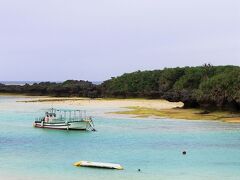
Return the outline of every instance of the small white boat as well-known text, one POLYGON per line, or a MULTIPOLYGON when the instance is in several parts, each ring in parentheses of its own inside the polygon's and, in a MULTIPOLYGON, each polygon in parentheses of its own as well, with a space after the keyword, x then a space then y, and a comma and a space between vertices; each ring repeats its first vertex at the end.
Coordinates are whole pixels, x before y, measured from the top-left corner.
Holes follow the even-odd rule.
POLYGON ((41 117, 37 119, 34 123, 34 127, 39 128, 57 129, 62 130, 95 130, 93 122, 91 117, 87 116, 86 115, 86 111, 78 110, 65 110, 53 109, 53 108, 46 112, 44 117, 41 117))
POLYGON ((108 163, 94 162, 84 161, 81 161, 74 163, 74 166, 80 167, 80 166, 84 167, 88 167, 103 168, 112 169, 123 170, 123 167, 122 166, 118 164, 108 163))

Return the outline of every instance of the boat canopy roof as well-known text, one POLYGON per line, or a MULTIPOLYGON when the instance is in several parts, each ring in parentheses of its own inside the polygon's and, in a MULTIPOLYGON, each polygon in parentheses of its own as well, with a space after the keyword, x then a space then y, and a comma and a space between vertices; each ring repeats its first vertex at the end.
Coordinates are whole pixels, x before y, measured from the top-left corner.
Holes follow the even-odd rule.
POLYGON ((73 109, 61 109, 49 108, 51 109, 47 109, 46 112, 52 113, 61 112, 84 112, 87 110, 73 109))
POLYGON ((59 116, 63 115, 66 118, 68 115, 70 119, 71 118, 74 116, 75 118, 76 116, 83 117, 87 117, 87 115, 86 110, 72 109, 58 109, 52 108, 47 110, 46 110, 45 114, 47 115, 45 116, 50 116, 51 118, 51 116, 55 117, 61 115, 59 116))

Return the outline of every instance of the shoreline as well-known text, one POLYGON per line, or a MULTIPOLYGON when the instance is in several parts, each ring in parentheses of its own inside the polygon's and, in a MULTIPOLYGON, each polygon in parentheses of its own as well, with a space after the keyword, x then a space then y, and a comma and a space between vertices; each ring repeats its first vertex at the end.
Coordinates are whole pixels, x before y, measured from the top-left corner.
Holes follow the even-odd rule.
POLYGON ((148 99, 128 99, 98 98, 94 99, 79 97, 61 97, 31 96, 21 96, 26 97, 32 98, 29 100, 22 100, 16 102, 25 103, 44 103, 54 105, 52 104, 59 105, 68 105, 79 106, 89 108, 95 107, 100 108, 113 108, 120 109, 110 112, 105 112, 105 114, 117 116, 115 115, 122 115, 127 116, 133 118, 148 118, 150 117, 156 119, 168 118, 172 119, 181 120, 181 119, 188 120, 204 120, 219 121, 231 123, 240 123, 240 113, 235 113, 228 111, 215 111, 204 113, 202 109, 183 109, 183 102, 170 102, 166 100, 156 99, 152 100, 148 99))

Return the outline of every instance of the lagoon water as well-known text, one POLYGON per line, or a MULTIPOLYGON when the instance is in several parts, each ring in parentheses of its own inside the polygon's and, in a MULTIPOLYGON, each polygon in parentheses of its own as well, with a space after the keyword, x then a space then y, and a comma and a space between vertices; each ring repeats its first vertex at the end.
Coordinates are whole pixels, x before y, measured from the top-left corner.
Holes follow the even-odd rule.
POLYGON ((94 114, 95 125, 98 131, 94 132, 63 131, 40 129, 32 128, 33 119, 44 111, 41 111, 49 106, 45 104, 17 103, 22 97, 0 96, 0 179, 9 180, 41 180, 39 179, 51 180, 55 179, 62 180, 96 180, 100 179, 105 180, 140 180, 145 179, 150 180, 199 179, 227 179, 235 180, 240 179, 240 124, 206 121, 192 121, 161 119, 162 120, 146 119, 111 118, 108 116, 101 115, 101 109, 89 109, 90 112, 94 114), (71 165, 78 160, 83 160, 118 163, 124 166, 125 171, 85 168, 77 168, 71 165), (187 156, 182 155, 183 150, 187 150, 187 156), (141 168, 141 172, 136 171, 141 168))

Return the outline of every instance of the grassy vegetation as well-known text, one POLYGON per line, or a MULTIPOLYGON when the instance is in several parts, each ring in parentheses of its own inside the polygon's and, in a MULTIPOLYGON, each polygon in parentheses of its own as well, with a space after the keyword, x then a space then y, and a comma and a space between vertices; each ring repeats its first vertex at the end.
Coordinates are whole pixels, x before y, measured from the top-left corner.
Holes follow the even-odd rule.
POLYGON ((161 118, 181 119, 192 120, 218 120, 228 122, 240 122, 240 113, 235 113, 227 111, 220 111, 206 112, 200 109, 185 109, 181 108, 167 109, 162 109, 160 110, 151 108, 139 107, 126 107, 129 109, 125 111, 113 112, 117 114, 133 115, 137 117, 148 117, 153 116, 161 118))

